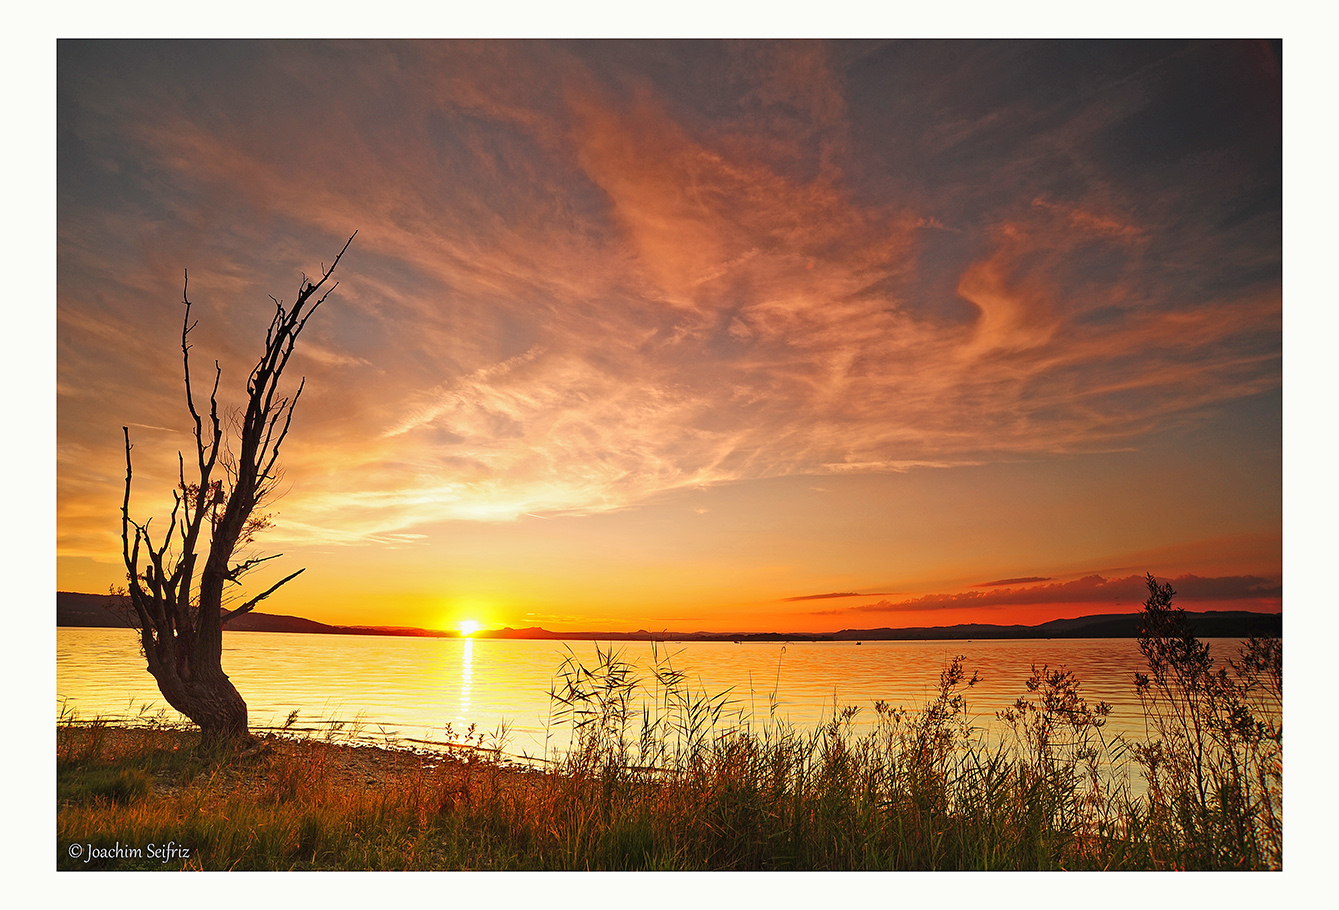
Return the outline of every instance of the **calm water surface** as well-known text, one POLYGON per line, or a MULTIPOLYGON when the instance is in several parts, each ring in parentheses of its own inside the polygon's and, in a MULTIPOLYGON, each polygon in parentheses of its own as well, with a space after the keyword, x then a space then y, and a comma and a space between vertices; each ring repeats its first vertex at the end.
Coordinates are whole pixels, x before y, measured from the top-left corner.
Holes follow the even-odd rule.
MULTIPOLYGON (((448 723, 457 735, 473 724, 481 732, 492 732, 504 720, 510 725, 509 754, 538 756, 567 743, 567 730, 549 724, 549 690, 563 658, 571 653, 590 667, 596 663, 593 642, 515 641, 247 632, 231 632, 224 639, 223 667, 248 703, 253 728, 281 726, 293 710, 299 712, 296 727, 322 732, 322 722, 345 721, 338 735, 368 742, 446 742, 448 723)), ((778 716, 809 729, 831 716, 834 705, 861 707, 857 720, 872 720, 875 700, 915 710, 933 696, 941 670, 955 654, 965 655, 968 676, 975 670, 982 680, 967 692, 969 714, 984 728, 998 723, 993 715, 1023 694, 1032 663, 1073 670, 1090 705, 1103 700, 1114 706, 1106 731, 1144 739, 1144 721, 1131 681, 1143 664, 1135 639, 993 641, 761 643, 698 642, 658 644, 695 687, 713 694, 730 689, 731 708, 765 721, 774 691, 778 716)), ((174 720, 180 717, 164 703, 139 653, 136 633, 126 629, 59 628, 57 640, 57 708, 84 718, 125 719, 161 711, 174 720)), ((648 642, 614 643, 615 650, 650 673, 653 649, 648 642)), ((1236 640, 1211 640, 1212 654, 1220 661, 1236 654, 1236 640)))

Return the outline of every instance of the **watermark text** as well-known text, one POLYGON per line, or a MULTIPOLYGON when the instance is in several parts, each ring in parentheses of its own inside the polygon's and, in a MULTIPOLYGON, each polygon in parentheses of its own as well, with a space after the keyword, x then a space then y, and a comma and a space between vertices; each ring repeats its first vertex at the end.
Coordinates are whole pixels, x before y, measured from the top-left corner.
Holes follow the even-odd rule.
POLYGON ((111 845, 97 845, 90 843, 70 843, 67 851, 70 858, 87 863, 120 860, 155 860, 164 864, 176 860, 185 860, 191 858, 192 848, 170 841, 165 844, 148 843, 142 846, 136 845, 122 844, 118 841, 111 845))

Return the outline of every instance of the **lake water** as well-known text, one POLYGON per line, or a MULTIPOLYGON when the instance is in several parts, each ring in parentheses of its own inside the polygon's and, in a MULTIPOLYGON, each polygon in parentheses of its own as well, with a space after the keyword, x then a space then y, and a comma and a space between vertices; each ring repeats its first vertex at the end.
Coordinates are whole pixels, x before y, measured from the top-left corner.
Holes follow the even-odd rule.
MULTIPOLYGON (((293 711, 299 712, 294 728, 326 736, 331 722, 345 722, 337 737, 369 743, 434 746, 471 727, 489 734, 505 721, 510 729, 507 753, 535 757, 568 743, 567 729, 551 724, 549 691, 564 657, 571 655, 593 668, 596 656, 594 643, 233 632, 224 638, 224 668, 248 703, 252 728, 281 727, 293 711)), ((727 642, 662 643, 657 646, 697 689, 713 694, 730 689, 731 711, 766 721, 775 691, 776 715, 805 730, 832 716, 833 707, 858 706, 857 722, 872 720, 875 700, 915 710, 933 696, 940 672, 957 653, 965 656, 966 673, 976 672, 982 680, 967 692, 968 712, 978 726, 998 725, 994 714, 1023 694, 1032 663, 1073 670, 1090 705, 1103 700, 1114 706, 1105 732, 1145 738, 1144 718, 1133 688, 1134 673, 1145 667, 1132 638, 992 641, 731 643, 727 642)), ((128 720, 160 712, 171 720, 181 719, 162 699, 139 653, 136 633, 128 629, 60 628, 57 635, 57 709, 80 717, 128 720)), ((653 659, 651 643, 629 642, 612 645, 627 660, 639 666, 649 686, 653 659)), ((1220 661, 1237 654, 1237 640, 1211 640, 1212 653, 1220 661)))

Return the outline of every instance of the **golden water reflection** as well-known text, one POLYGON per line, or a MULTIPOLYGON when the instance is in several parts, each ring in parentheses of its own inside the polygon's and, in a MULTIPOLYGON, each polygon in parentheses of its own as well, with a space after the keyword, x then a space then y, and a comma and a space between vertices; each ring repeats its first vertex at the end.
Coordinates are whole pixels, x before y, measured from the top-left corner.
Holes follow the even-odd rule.
MULTIPOLYGON (((247 701, 253 728, 277 727, 295 709, 303 722, 334 720, 350 721, 344 732, 375 744, 397 736, 399 744, 443 743, 447 724, 462 733, 472 724, 485 735, 505 722, 511 730, 508 753, 539 758, 567 744, 568 730, 551 724, 549 693, 556 671, 568 653, 594 667, 595 647, 591 642, 523 641, 237 632, 225 636, 224 668, 247 701)), ((1032 664, 1069 668, 1081 682, 1081 694, 1091 703, 1106 701, 1114 706, 1105 733, 1142 741, 1146 738, 1143 714, 1133 688, 1134 673, 1145 668, 1134 639, 822 643, 750 643, 706 642, 659 645, 694 688, 713 694, 729 690, 729 717, 765 724, 772 716, 810 730, 830 717, 835 707, 858 706, 857 726, 873 722, 875 700, 916 710, 933 696, 939 674, 953 655, 964 654, 967 673, 978 672, 982 681, 967 692, 969 717, 980 727, 999 726, 994 713, 1023 695, 1032 664)), ((57 701, 83 718, 134 719, 144 706, 175 720, 144 667, 133 630, 60 628, 57 640, 57 701)), ((627 642, 613 646, 649 680, 653 660, 650 642, 627 642)), ((1218 661, 1236 655, 1236 640, 1211 640, 1212 652, 1218 661)))
POLYGON ((473 682, 473 660, 474 642, 473 638, 465 637, 463 641, 463 648, 461 658, 461 678, 459 712, 456 718, 456 722, 461 725, 468 723, 471 707, 471 698, 473 682))

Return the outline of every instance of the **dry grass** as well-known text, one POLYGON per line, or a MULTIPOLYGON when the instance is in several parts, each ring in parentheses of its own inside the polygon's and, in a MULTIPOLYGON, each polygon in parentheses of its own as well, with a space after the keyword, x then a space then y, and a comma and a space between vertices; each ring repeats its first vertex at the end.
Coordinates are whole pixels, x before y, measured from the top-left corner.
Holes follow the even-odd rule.
POLYGON ((1137 745, 1103 738, 1106 706, 1086 704, 1077 679, 1063 669, 1035 668, 1024 695, 1000 719, 1013 738, 989 745, 967 722, 966 693, 973 685, 959 657, 944 668, 936 696, 914 712, 877 703, 872 731, 856 733, 856 708, 841 710, 816 730, 797 730, 770 715, 759 722, 725 716, 722 696, 691 691, 667 659, 659 660, 646 684, 615 651, 599 649, 589 668, 573 657, 562 666, 553 694, 554 722, 571 726, 572 747, 539 771, 509 766, 496 751, 475 747, 443 755, 266 736, 238 754, 201 753, 197 734, 153 724, 132 728, 65 722, 58 727, 58 866, 62 868, 319 869, 806 869, 1134 869, 1281 868, 1281 648, 1254 641, 1238 660, 1217 669, 1171 614, 1148 642, 1154 679, 1141 690, 1159 738, 1137 745), (87 849, 170 843, 190 849, 189 857, 87 859, 87 849), (1132 797, 1127 777, 1122 772, 1141 768, 1150 783, 1147 795, 1132 797), (1202 730, 1193 742, 1176 731, 1202 730))

